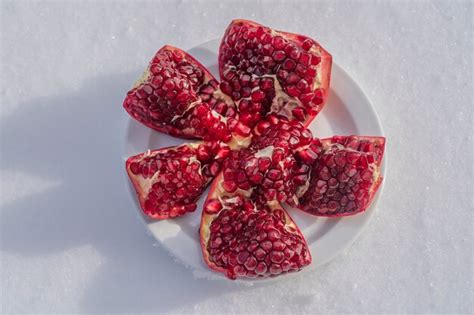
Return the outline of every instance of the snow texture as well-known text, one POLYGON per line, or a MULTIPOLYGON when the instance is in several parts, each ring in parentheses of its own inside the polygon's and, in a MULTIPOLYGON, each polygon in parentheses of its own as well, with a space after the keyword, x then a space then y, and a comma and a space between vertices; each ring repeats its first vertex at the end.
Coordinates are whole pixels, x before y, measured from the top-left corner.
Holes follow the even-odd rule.
POLYGON ((428 2, 424 1, 392 2, 355 1, 283 3, 266 1, 210 2, 196 1, 128 2, 1 2, 1 215, 0 219, 1 242, 1 309, 2 313, 97 312, 222 314, 227 313, 291 314, 352 313, 473 313, 473 129, 473 48, 472 1, 428 2), (186 49, 220 36, 232 18, 252 19, 279 29, 306 34, 315 38, 333 54, 335 61, 355 79, 375 105, 388 139, 386 185, 375 216, 361 236, 345 253, 326 266, 313 273, 268 285, 238 286, 229 281, 211 281, 193 276, 192 271, 175 262, 159 247, 152 247, 153 241, 136 215, 125 186, 122 153, 127 116, 120 105, 128 88, 141 73, 150 58, 159 47, 167 43, 186 49))

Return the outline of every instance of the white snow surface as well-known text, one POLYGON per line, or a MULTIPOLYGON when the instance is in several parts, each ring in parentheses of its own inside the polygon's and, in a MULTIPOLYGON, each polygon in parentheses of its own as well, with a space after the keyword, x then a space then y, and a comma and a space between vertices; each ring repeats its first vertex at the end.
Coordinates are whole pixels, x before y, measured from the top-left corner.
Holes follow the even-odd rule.
POLYGON ((196 1, 127 2, 123 1, 65 2, 1 1, 1 102, 0 113, 1 159, 0 248, 1 256, 0 303, 2 313, 100 313, 160 313, 233 314, 238 313, 273 314, 375 313, 473 313, 473 114, 473 6, 471 1, 394 1, 390 2, 362 1, 313 2, 247 1, 224 2, 196 1), (177 263, 147 234, 131 203, 123 179, 124 168, 122 156, 127 115, 120 106, 126 91, 139 76, 156 50, 166 43, 186 49, 223 35, 226 26, 234 18, 249 18, 278 29, 309 35, 318 40, 365 91, 376 108, 387 136, 387 179, 375 217, 353 245, 331 263, 310 274, 266 285, 243 286, 227 281, 212 281, 193 275, 192 271, 177 263))

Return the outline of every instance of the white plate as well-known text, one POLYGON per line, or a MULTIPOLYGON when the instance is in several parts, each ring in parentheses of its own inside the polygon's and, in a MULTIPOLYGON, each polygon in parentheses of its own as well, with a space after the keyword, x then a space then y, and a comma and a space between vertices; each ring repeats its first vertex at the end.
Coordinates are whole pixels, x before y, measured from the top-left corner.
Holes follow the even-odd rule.
MULTIPOLYGON (((337 64, 333 64, 332 72, 330 97, 326 106, 309 127, 314 136, 322 138, 329 137, 333 135, 359 135, 382 136, 383 132, 375 111, 367 98, 355 82, 337 64)), ((306 239, 313 258, 313 263, 298 274, 308 272, 328 262, 355 240, 373 214, 383 187, 383 182, 369 209, 362 213, 351 217, 337 218, 319 218, 294 209, 289 209, 290 214, 300 228, 306 239)), ((198 231, 200 220, 202 204, 207 194, 207 189, 199 201, 197 211, 176 219, 160 221, 152 221, 143 216, 141 211, 133 188, 125 175, 129 192, 136 209, 143 217, 149 230, 162 246, 166 249, 180 262, 193 269, 195 275, 204 277, 225 279, 223 275, 211 271, 203 261, 199 241, 198 231)), ((156 132, 130 118, 125 139, 124 161, 130 156, 147 150, 182 144, 186 141, 156 132)), ((197 46, 188 51, 195 57, 218 78, 217 56, 219 41, 213 40, 197 46)), ((266 281, 276 279, 289 279, 287 276, 258 281, 266 281)), ((385 161, 382 166, 382 173, 385 178, 385 161)), ((384 161, 388 157, 385 152, 384 161)))

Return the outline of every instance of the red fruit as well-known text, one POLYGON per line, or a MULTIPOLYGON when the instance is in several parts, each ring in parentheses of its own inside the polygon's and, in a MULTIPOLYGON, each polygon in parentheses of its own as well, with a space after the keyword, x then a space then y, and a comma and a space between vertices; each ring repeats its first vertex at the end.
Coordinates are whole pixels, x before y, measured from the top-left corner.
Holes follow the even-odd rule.
MULTIPOLYGON (((260 278, 273 277, 290 272, 298 271, 311 263, 311 256, 305 240, 299 229, 283 208, 277 203, 265 206, 259 206, 253 201, 238 194, 228 194, 219 187, 212 187, 211 191, 205 204, 200 226, 201 244, 204 260, 211 269, 224 273, 229 279, 244 278, 260 278), (208 204, 214 204, 218 199, 221 203, 218 211, 207 211, 208 204)), ((213 185, 219 185, 221 179, 217 178, 213 185)))
POLYGON ((178 137, 228 141, 232 137, 225 123, 225 116, 235 116, 236 112, 227 109, 236 107, 230 98, 226 96, 219 90, 217 82, 207 69, 191 56, 178 48, 170 46, 164 46, 156 54, 150 63, 148 68, 132 89, 128 93, 123 105, 129 114, 135 119, 153 129, 178 137))
POLYGON ((280 204, 287 203, 313 215, 334 217, 351 215, 364 211, 369 205, 382 179, 380 171, 385 139, 380 137, 338 136, 323 140, 315 139, 306 127, 323 107, 328 95, 331 66, 331 56, 317 43, 308 37, 274 30, 250 21, 236 20, 229 25, 221 44, 219 54, 219 69, 222 80, 220 85, 205 68, 192 57, 177 48, 165 46, 157 52, 144 76, 128 94, 123 106, 135 119, 156 130, 185 138, 201 138, 211 142, 189 144, 142 153, 127 160, 126 167, 144 213, 155 220, 179 216, 196 209, 196 203, 208 183, 215 177, 203 208, 200 228, 201 246, 205 262, 211 268, 231 278, 266 278, 300 270, 311 262, 311 255, 301 232, 280 204))
POLYGON ((225 145, 213 142, 198 144, 191 144, 145 152, 129 158, 126 163, 126 169, 137 194, 140 205, 144 213, 152 219, 163 219, 176 217, 195 210, 197 201, 207 185, 220 170, 220 165, 228 153, 228 149, 225 145))
POLYGON ((307 126, 322 109, 328 96, 332 56, 315 41, 305 36, 285 32, 277 31, 248 20, 234 20, 228 27, 221 43, 219 53, 219 70, 222 78, 223 92, 232 97, 240 87, 249 85, 253 87, 251 98, 245 99, 247 104, 243 107, 239 106, 240 113, 250 125, 257 123, 259 118, 271 112, 286 116, 290 120, 296 120, 307 126), (258 84, 265 79, 265 84, 258 84), (249 118, 257 116, 258 120, 249 118))
POLYGON ((380 169, 384 151, 385 137, 339 136, 335 136, 328 139, 321 140, 322 149, 317 160, 311 164, 310 179, 309 186, 299 199, 299 208, 313 215, 335 217, 352 215, 364 211, 368 207, 382 180, 380 169))

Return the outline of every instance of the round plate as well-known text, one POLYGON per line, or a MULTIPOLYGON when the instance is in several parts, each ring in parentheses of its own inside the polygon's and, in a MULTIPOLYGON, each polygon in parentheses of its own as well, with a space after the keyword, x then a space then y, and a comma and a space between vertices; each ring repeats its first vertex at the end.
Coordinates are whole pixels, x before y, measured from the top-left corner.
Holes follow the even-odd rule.
MULTIPOLYGON (((382 136, 383 132, 375 111, 367 98, 355 82, 338 65, 334 64, 332 68, 330 97, 324 109, 311 124, 309 128, 316 137, 323 138, 335 135, 357 135, 382 136)), ((370 207, 364 212, 351 217, 337 218, 326 218, 312 216, 296 209, 286 208, 301 230, 306 239, 313 258, 312 264, 294 275, 310 271, 328 262, 355 240, 373 214, 383 187, 383 182, 370 207)), ((211 271, 203 261, 199 240, 199 235, 198 231, 200 222, 202 205, 207 194, 208 190, 200 197, 197 209, 194 213, 189 213, 182 217, 170 220, 152 221, 143 215, 139 206, 134 189, 125 175, 130 195, 135 205, 136 209, 144 219, 149 230, 162 246, 169 251, 172 256, 182 263, 191 268, 196 276, 203 277, 225 279, 224 275, 211 271)), ((144 126, 130 118, 125 139, 124 161, 130 156, 143 152, 149 149, 155 149, 182 144, 187 141, 156 132, 144 126)), ((218 78, 218 49, 219 43, 217 39, 202 44, 189 50, 190 54, 196 58, 218 78)), ((269 278, 258 282, 276 279, 287 279, 288 275, 283 277, 269 278)), ((385 178, 385 161, 382 166, 382 173, 385 178)), ((386 151, 384 155, 386 161, 386 151)))

